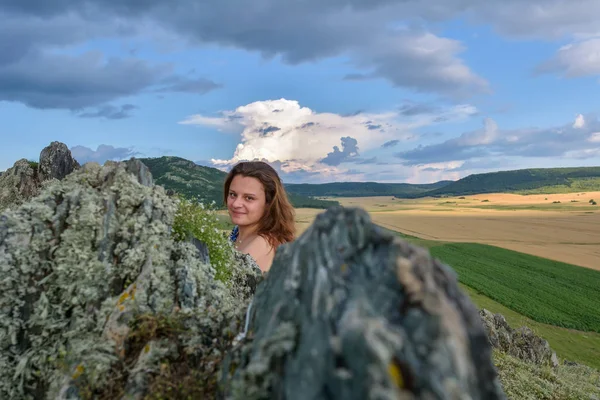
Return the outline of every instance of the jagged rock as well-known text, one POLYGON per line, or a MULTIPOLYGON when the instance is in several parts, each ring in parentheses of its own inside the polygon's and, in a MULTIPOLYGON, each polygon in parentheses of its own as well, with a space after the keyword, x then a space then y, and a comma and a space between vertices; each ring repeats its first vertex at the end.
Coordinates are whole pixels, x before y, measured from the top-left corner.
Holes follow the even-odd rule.
POLYGON ((248 330, 240 345, 229 356, 222 376, 225 393, 230 399, 450 399, 503 399, 504 395, 491 359, 491 349, 476 308, 467 296, 460 291, 453 271, 430 256, 428 252, 379 229, 371 222, 367 213, 359 209, 332 208, 317 217, 312 226, 295 242, 280 247, 267 277, 258 287, 250 309, 248 330))
POLYGON ((0 211, 12 206, 18 206, 29 199, 38 195, 44 183, 53 179, 60 180, 72 172, 80 167, 77 161, 73 159, 70 151, 65 144, 55 141, 41 151, 38 163, 31 162, 25 159, 18 160, 13 166, 0 175, 0 211))
POLYGON ((0 399, 65 399, 114 398, 141 399, 151 391, 160 392, 170 385, 187 380, 193 398, 211 398, 216 390, 216 377, 222 355, 227 350, 242 326, 247 304, 262 273, 249 257, 237 256, 232 266, 232 280, 227 284, 214 279, 214 269, 204 261, 195 244, 185 241, 172 241, 170 230, 176 208, 175 200, 168 198, 160 186, 154 186, 147 168, 136 159, 120 163, 88 164, 59 181, 53 181, 35 198, 0 215, 0 399))
POLYGON ((71 152, 65 144, 54 140, 50 145, 46 147, 41 151, 39 159, 39 174, 41 182, 53 179, 61 180, 72 172, 80 167, 79 163, 73 158, 71 152))
POLYGON ((39 193, 39 180, 37 174, 37 170, 32 163, 25 159, 20 159, 0 177, 0 211, 12 205, 18 205, 39 193))
POLYGON ((479 311, 490 344, 494 347, 517 358, 540 365, 549 365, 554 367, 558 366, 558 359, 555 352, 551 349, 548 342, 535 334, 529 327, 521 327, 517 329, 512 328, 501 314, 494 314, 485 308, 479 311))

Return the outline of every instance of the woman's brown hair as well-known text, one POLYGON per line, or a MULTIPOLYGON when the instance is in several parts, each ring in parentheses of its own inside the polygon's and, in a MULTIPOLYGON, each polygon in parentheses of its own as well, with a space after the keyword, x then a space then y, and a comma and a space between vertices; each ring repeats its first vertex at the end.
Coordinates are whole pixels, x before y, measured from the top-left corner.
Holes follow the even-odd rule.
POLYGON ((266 201, 266 208, 264 216, 260 220, 257 233, 267 239, 271 246, 275 247, 283 243, 292 242, 295 237, 295 213, 282 183, 276 171, 267 163, 260 161, 252 161, 248 162, 241 162, 235 165, 227 176, 224 185, 224 203, 227 204, 227 200, 231 183, 233 179, 236 175, 241 175, 245 177, 252 177, 257 179, 264 185, 266 201))

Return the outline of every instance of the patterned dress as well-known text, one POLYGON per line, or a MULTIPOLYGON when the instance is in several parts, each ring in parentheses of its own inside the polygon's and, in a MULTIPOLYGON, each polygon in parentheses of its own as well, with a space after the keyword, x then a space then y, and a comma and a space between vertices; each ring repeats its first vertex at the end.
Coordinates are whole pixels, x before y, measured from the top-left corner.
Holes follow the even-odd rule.
POLYGON ((235 242, 236 242, 237 239, 239 234, 239 227, 236 225, 232 230, 229 237, 230 241, 235 242))

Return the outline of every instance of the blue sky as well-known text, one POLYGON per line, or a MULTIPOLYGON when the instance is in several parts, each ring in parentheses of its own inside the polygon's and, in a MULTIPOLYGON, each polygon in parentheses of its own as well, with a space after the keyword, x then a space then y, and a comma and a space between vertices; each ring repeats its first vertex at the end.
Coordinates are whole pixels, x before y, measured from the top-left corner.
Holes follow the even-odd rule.
POLYGON ((531 167, 600 165, 600 5, 598 0, 510 0, 481 2, 477 0, 317 0, 287 1, 265 0, 146 1, 62 0, 57 2, 8 0, 0 4, 0 170, 8 169, 19 158, 37 159, 42 148, 55 140, 66 143, 80 162, 173 155, 226 170, 241 159, 265 159, 277 168, 286 182, 371 181, 416 183, 459 178, 473 173, 531 167))

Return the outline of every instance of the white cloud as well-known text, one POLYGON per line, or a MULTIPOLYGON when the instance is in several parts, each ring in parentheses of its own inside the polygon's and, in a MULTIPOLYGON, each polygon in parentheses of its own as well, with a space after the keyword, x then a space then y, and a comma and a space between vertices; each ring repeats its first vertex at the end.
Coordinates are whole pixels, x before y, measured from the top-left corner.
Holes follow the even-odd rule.
POLYGON ((583 115, 582 114, 578 114, 573 124, 573 128, 583 128, 585 125, 585 119, 583 115))
POLYGON ((460 105, 436 113, 422 114, 411 117, 402 116, 399 111, 375 113, 363 113, 345 116, 333 113, 314 111, 307 107, 302 107, 297 101, 282 99, 275 100, 257 101, 230 111, 222 112, 220 117, 208 117, 201 115, 193 115, 186 118, 181 123, 215 127, 219 129, 238 129, 241 133, 241 139, 231 159, 211 160, 216 165, 226 167, 243 160, 263 159, 272 162, 282 162, 282 170, 286 172, 298 171, 317 172, 329 175, 342 171, 331 166, 334 162, 328 154, 335 153, 337 161, 343 162, 378 148, 389 140, 412 141, 417 139, 414 129, 441 121, 461 120, 476 113, 476 109, 469 105, 460 105), (347 156, 342 156, 343 144, 354 143, 354 138, 357 142, 358 151, 351 150, 347 156), (337 145, 339 152, 334 152, 337 145))
POLYGON ((111 145, 102 144, 98 146, 96 150, 92 150, 91 148, 79 145, 74 146, 70 149, 73 157, 81 164, 89 162, 98 162, 99 164, 103 164, 108 160, 113 160, 118 161, 130 158, 136 156, 140 153, 130 148, 115 147, 111 145))
POLYGON ((593 132, 588 139, 589 142, 596 143, 600 143, 600 132, 593 132))
POLYGON ((537 71, 541 73, 560 73, 568 78, 573 78, 600 75, 600 37, 596 37, 572 43, 571 43, 560 48, 552 59, 546 61, 537 67, 537 71))

